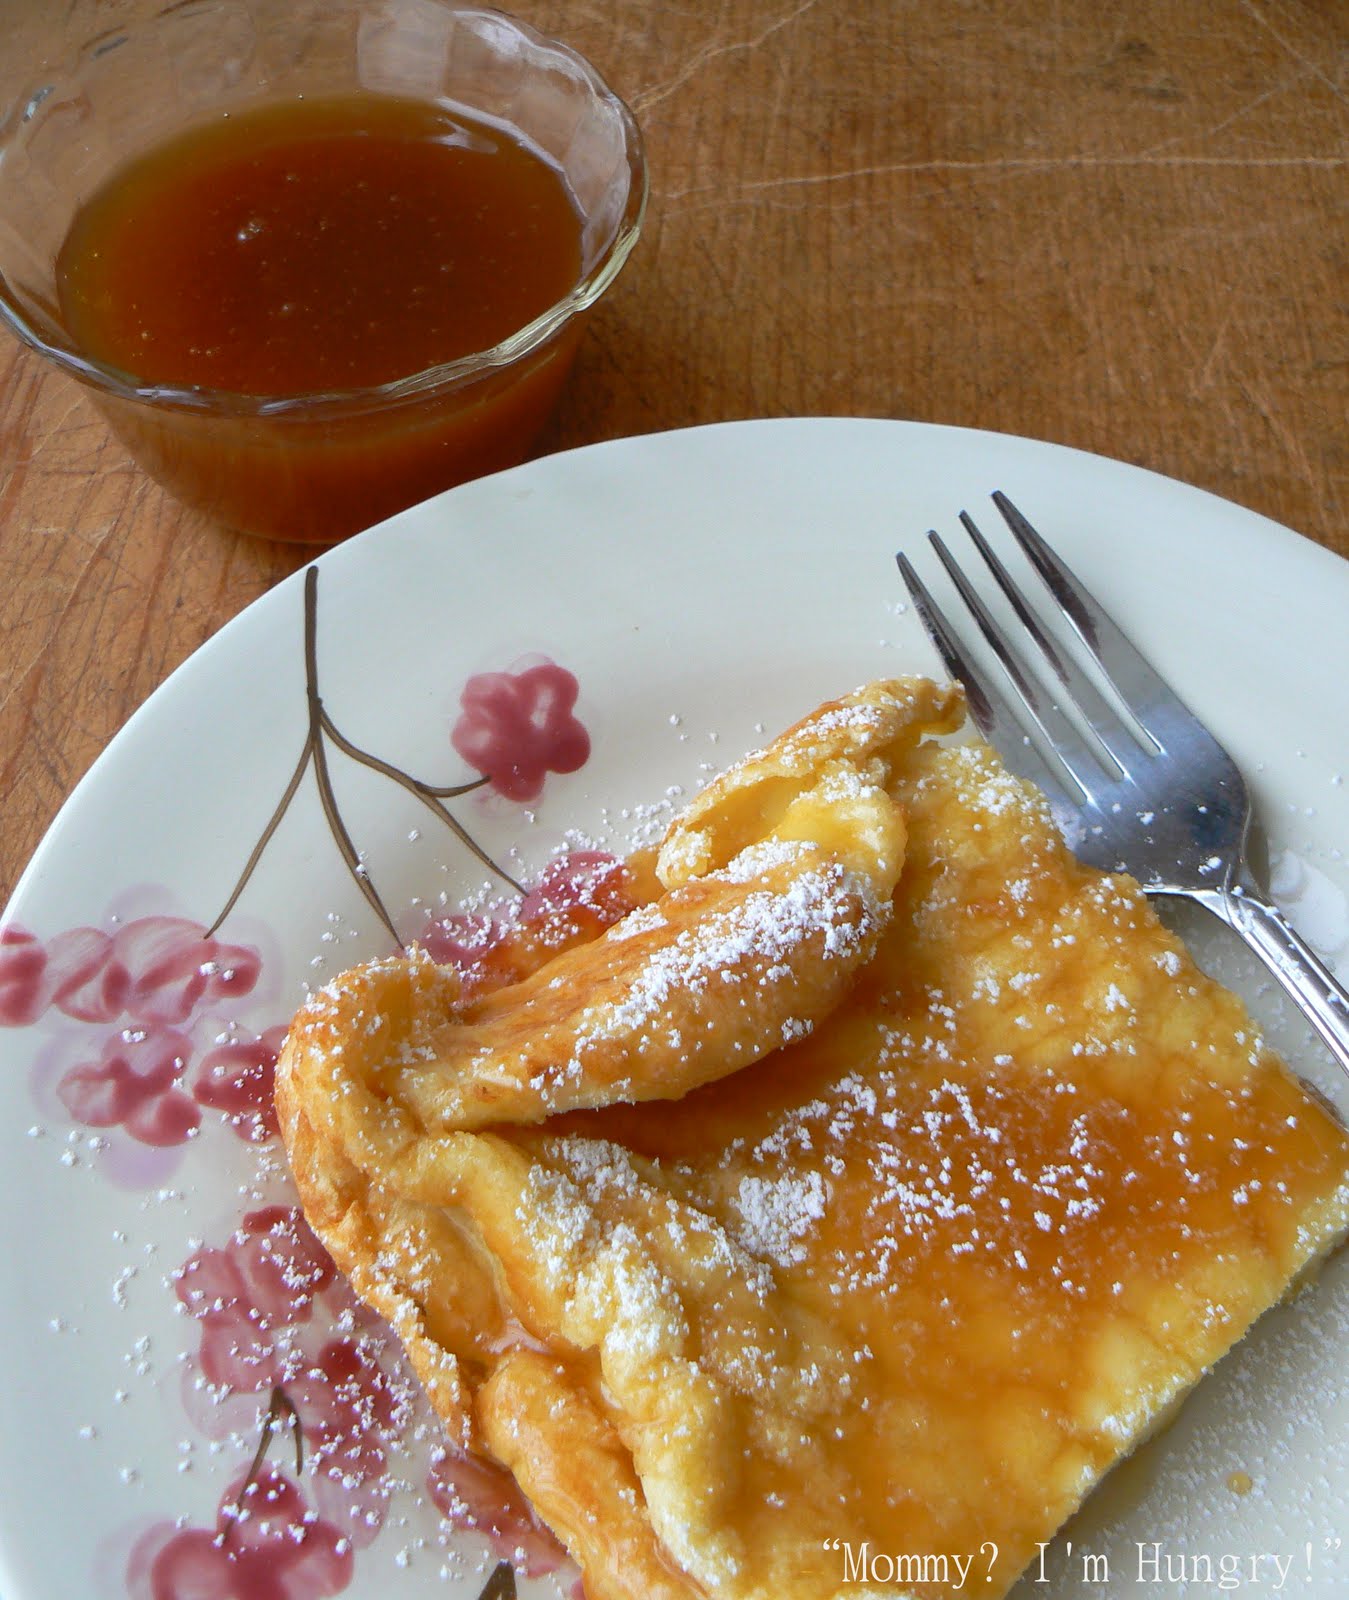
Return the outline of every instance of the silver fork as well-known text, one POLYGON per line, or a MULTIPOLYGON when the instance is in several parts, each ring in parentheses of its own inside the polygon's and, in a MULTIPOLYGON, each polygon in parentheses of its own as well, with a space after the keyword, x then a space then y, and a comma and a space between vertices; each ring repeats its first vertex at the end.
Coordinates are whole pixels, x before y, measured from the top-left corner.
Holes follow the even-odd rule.
POLYGON ((1077 857, 1093 867, 1132 874, 1149 895, 1186 897, 1217 915, 1247 942, 1306 1015, 1342 1069, 1349 1074, 1349 995, 1264 893, 1247 859, 1252 807, 1246 784, 1233 761, 1006 496, 997 492, 993 501, 1044 584, 1050 599, 1100 673, 1102 687, 1056 644, 1006 567, 966 512, 959 519, 1018 620, 1022 637, 1015 644, 940 536, 933 530, 928 539, 1002 669, 1006 692, 977 667, 945 614, 902 551, 896 559, 917 610, 949 673, 964 685, 974 721, 1010 767, 1043 789, 1077 857), (1057 699, 1046 694, 1044 684, 1053 679, 1057 699), (1058 702, 1076 709, 1075 719, 1058 702))

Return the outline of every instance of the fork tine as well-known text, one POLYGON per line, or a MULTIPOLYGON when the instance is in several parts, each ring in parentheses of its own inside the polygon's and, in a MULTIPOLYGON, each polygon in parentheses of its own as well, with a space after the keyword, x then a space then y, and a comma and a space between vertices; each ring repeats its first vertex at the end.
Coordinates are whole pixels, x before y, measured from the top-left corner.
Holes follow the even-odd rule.
POLYGON ((1038 651, 1075 704, 1092 735, 1115 768, 1117 776, 1128 776, 1137 760, 1137 738, 1122 724, 1118 713, 1108 705, 1090 678, 1070 659, 1066 659, 1042 626, 1038 617, 999 556, 968 513, 961 511, 959 520, 1038 651))
POLYGON ((1017 696, 1012 709, 1019 703, 1022 714, 1018 720, 1033 740, 1037 733, 1042 741, 1039 754, 1046 758, 1047 748, 1085 798, 1093 788, 1091 768, 1101 766, 1083 745, 1076 731, 1055 705, 1045 703, 1036 684, 1023 668, 1023 660, 939 535, 930 531, 928 539, 987 643, 993 651, 1017 696))
POLYGON ((1081 642, 1152 747, 1160 755, 1167 751, 1167 733, 1180 717, 1186 737, 1208 736, 1180 699, 1031 524, 1001 490, 991 496, 1012 533, 1040 575, 1081 642))
POLYGON ((1038 785, 1052 804, 1075 809, 1076 803, 1065 794, 1059 780, 1026 735, 1010 704, 981 676, 959 642, 944 613, 903 552, 895 554, 898 568, 924 627, 937 650, 949 675, 964 686, 972 717, 987 740, 993 745, 1016 774, 1038 785))

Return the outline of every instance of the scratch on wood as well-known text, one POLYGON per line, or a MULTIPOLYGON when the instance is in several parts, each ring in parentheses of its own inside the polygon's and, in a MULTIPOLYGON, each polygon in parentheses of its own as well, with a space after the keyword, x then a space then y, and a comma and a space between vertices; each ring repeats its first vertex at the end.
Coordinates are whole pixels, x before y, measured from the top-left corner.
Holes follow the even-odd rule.
POLYGON ((1214 374, 1227 331, 1232 322, 1234 313, 1229 306, 1214 334, 1209 350, 1197 372, 1192 387, 1192 392, 1198 394, 1212 385, 1214 380, 1214 374))
POLYGON ((1266 13, 1251 0, 1241 0, 1242 7, 1251 18, 1268 33, 1289 56, 1307 69, 1337 100, 1344 101, 1346 96, 1339 83, 1313 61, 1295 47, 1273 24, 1266 13))
POLYGON ((947 159, 941 158, 870 165, 833 172, 786 175, 781 177, 745 180, 729 192, 724 184, 704 184, 666 191, 661 199, 668 204, 702 195, 716 195, 726 200, 755 197, 770 191, 835 185, 866 177, 952 173, 983 177, 1103 170, 1212 168, 1255 171, 1280 169, 1337 171, 1349 167, 1349 156, 1315 156, 1227 157, 1139 152, 1114 155, 1070 155, 1055 157, 998 157, 976 160, 947 159))
POLYGON ((1263 419, 1285 458, 1303 481, 1310 493, 1319 518, 1329 520, 1323 481, 1309 458, 1299 430, 1288 425, 1259 387, 1234 373, 1233 380, 1240 393, 1263 419))
POLYGON ((775 20, 754 36, 745 40, 707 45, 695 52, 688 62, 667 82, 637 93, 632 100, 633 109, 640 116, 675 92, 712 61, 725 56, 754 49, 785 27, 789 26, 817 4, 819 0, 803 0, 794 10, 775 20))

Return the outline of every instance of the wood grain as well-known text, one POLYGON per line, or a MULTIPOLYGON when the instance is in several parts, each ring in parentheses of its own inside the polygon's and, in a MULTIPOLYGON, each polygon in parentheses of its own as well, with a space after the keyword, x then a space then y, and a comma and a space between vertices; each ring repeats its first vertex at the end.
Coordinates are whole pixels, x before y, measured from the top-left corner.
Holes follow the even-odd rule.
MULTIPOLYGON (((528 0, 515 9, 588 53, 637 110, 647 140, 653 187, 646 234, 622 281, 597 314, 545 451, 626 434, 746 416, 845 414, 918 418, 1033 435, 1132 461, 1213 490, 1349 555, 1346 401, 1349 397, 1349 13, 1343 6, 1276 0, 1139 0, 1114 8, 1083 0, 927 4, 909 0, 693 0, 677 5, 528 0)), ((309 553, 230 534, 181 509, 137 471, 84 396, 7 336, 0 336, 0 684, 1 902, 65 796, 115 730, 181 659, 309 553)), ((9 0, 2 105, 39 72, 52 14, 41 0, 9 0)), ((114 0, 74 0, 71 25, 96 31, 128 10, 114 0)))

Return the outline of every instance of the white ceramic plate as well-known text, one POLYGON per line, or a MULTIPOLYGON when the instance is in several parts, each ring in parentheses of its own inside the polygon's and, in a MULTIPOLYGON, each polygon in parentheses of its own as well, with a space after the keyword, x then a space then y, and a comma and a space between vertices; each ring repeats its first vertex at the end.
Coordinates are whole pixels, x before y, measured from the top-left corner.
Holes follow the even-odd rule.
MULTIPOLYGON (((550 661, 575 676, 587 761, 565 706, 554 706, 535 755, 554 764, 536 798, 509 800, 490 787, 447 802, 477 844, 512 876, 529 882, 560 847, 583 840, 621 850, 722 764, 819 701, 870 677, 934 666, 891 559, 967 507, 992 531, 988 492, 1002 487, 1062 551, 1229 746, 1254 782, 1293 915, 1332 960, 1346 961, 1349 817, 1349 565, 1261 517, 1131 467, 1015 438, 881 421, 809 420, 729 425, 590 447, 455 490, 325 555, 317 565, 315 657, 323 706, 348 741, 431 784, 477 777, 451 741, 468 680, 496 673, 495 688, 557 687, 550 661)), ((214 947, 198 937, 224 903, 305 749, 304 584, 300 574, 249 608, 167 682, 109 747, 61 813, 14 896, 0 963, 0 1163, 6 1203, 0 1250, 0 1594, 7 1600, 150 1596, 176 1558, 191 1600, 257 1600, 216 1573, 207 1550, 220 1502, 250 1465, 270 1387, 217 1406, 200 1389, 201 1364, 251 1338, 263 1372, 277 1343, 308 1354, 344 1330, 340 1291, 322 1280, 281 1308, 257 1236, 276 1212, 229 1243, 244 1214, 290 1203, 274 1142, 248 1143, 216 1106, 234 1088, 247 1100, 248 1043, 286 1020, 307 985, 390 942, 339 855, 310 766, 214 947)), ((1183 1594, 1206 1557, 1251 1589, 1327 1598, 1347 1592, 1349 1276, 1340 1261, 1291 1309, 1273 1314, 1187 1405, 1178 1424, 1099 1493, 1025 1596, 1183 1594), (1152 1551, 1172 1562, 1149 1582, 1152 1551)), ((476 1596, 511 1534, 449 1528, 423 1492, 433 1430, 415 1422, 398 1440, 382 1413, 366 1426, 358 1536, 287 1578, 286 1600, 333 1592, 382 1597, 476 1596)), ((403 932, 491 878, 456 835, 390 776, 355 763, 327 740, 336 805, 376 889, 403 932)), ((295 1397, 313 1448, 345 1415, 335 1360, 295 1397)), ((334 1528, 346 1515, 309 1466, 299 1484, 334 1528)), ((568 1594, 573 1574, 522 1579, 521 1594, 568 1594)), ((294 1469, 285 1430, 272 1437, 263 1475, 294 1469)), ((1323 1070, 1295 1029, 1284 1044, 1311 1073, 1323 1070)))

